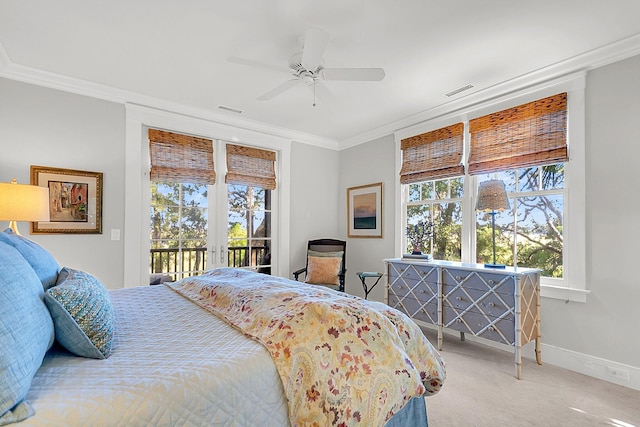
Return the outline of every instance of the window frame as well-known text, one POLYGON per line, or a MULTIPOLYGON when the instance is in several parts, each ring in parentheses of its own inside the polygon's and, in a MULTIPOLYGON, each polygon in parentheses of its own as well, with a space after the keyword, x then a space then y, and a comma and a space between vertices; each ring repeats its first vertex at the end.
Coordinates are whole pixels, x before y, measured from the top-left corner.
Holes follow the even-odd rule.
MULTIPOLYGON (((541 277, 541 296, 568 301, 586 302, 586 296, 589 292, 586 285, 586 238, 585 201, 586 197, 585 178, 585 97, 586 75, 583 71, 513 92, 449 112, 434 112, 434 118, 403 129, 394 133, 396 144, 396 172, 399 176, 402 160, 400 145, 401 140, 461 121, 465 124, 463 159, 466 166, 469 153, 470 139, 468 124, 470 119, 550 96, 562 92, 567 92, 567 143, 569 151, 569 160, 565 164, 564 245, 564 275, 563 279, 541 277)), ((476 214, 474 210, 478 177, 469 175, 465 170, 462 209, 463 220, 462 227, 462 262, 475 263, 475 230, 476 214)), ((395 205, 398 210, 396 226, 395 252, 399 257, 404 251, 406 215, 404 200, 407 200, 408 185, 404 185, 396 178, 396 196, 395 205)))

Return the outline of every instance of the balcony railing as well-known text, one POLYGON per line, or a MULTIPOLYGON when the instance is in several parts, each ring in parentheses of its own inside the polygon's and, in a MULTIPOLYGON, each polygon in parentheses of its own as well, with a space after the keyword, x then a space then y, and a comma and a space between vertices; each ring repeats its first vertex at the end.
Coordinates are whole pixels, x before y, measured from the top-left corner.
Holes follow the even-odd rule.
MULTIPOLYGON (((182 248, 181 250, 177 248, 150 249, 150 274, 167 274, 172 276, 172 280, 177 280, 176 273, 181 271, 183 276, 190 276, 199 274, 205 271, 205 267, 207 259, 207 248, 182 248)), ((263 246, 253 247, 243 246, 236 246, 232 247, 228 247, 227 264, 230 267, 262 266, 266 264, 271 264, 268 262, 269 246, 263 246)))

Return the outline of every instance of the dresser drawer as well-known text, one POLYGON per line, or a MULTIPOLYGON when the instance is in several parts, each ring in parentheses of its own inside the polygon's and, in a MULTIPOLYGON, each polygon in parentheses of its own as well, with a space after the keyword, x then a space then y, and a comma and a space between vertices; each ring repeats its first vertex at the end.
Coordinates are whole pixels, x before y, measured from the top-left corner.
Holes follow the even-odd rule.
POLYGON ((449 328, 462 332, 468 333, 495 341, 511 345, 515 344, 515 318, 512 312, 503 318, 498 318, 490 316, 471 310, 462 313, 453 309, 448 306, 443 306, 443 326, 449 328))
POLYGON ((438 292, 438 288, 437 283, 420 281, 407 281, 400 279, 390 284, 389 293, 401 296, 409 295, 418 300, 425 301, 437 296, 438 292))
POLYGON ((389 263, 389 278, 393 280, 401 278, 406 281, 427 281, 438 282, 438 271, 436 267, 425 265, 397 263, 389 263))
POLYGON ((481 292, 474 294, 481 295, 485 292, 493 289, 493 292, 504 294, 509 294, 513 295, 515 290, 515 284, 513 276, 509 275, 462 270, 450 269, 443 269, 443 275, 442 280, 443 286, 462 286, 470 290, 476 290, 481 292))
POLYGON ((427 302, 421 301, 408 297, 400 298, 394 295, 389 295, 389 306, 395 308, 411 317, 411 318, 420 320, 430 324, 439 324, 439 320, 437 308, 437 297, 435 297, 431 300, 427 302))
POLYGON ((473 305, 472 309, 495 317, 499 317, 504 313, 513 310, 514 304, 514 294, 501 294, 474 289, 469 289, 464 286, 457 286, 445 285, 443 288, 443 304, 460 310, 464 310, 473 305))

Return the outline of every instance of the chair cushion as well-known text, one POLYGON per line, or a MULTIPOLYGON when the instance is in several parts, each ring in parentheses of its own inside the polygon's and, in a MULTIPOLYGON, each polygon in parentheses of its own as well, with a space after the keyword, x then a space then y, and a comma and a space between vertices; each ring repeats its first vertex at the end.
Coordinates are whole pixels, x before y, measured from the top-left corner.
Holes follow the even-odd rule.
POLYGON ((114 312, 108 292, 102 283, 95 277, 87 273, 65 267, 61 272, 62 280, 55 286, 47 290, 44 298, 54 320, 56 340, 65 348, 76 355, 90 358, 103 359, 108 357, 111 353, 114 328, 114 312))
POLYGON ((40 366, 47 351, 53 343, 54 329, 51 316, 43 300, 43 286, 35 271, 17 249, 3 241, 0 241, 0 425, 10 422, 18 421, 32 415, 33 411, 24 400, 36 372, 40 366))
POLYGON ((16 248, 21 255, 26 259, 38 276, 45 290, 54 285, 60 270, 60 266, 52 255, 43 247, 32 241, 14 233, 11 229, 7 229, 0 233, 0 240, 16 248))
POLYGON ((342 259, 341 257, 324 257, 308 256, 307 276, 305 282, 307 283, 318 284, 339 285, 339 276, 342 259))
POLYGON ((325 252, 313 250, 309 249, 307 253, 308 256, 323 257, 337 257, 342 258, 344 254, 344 251, 329 251, 325 252))

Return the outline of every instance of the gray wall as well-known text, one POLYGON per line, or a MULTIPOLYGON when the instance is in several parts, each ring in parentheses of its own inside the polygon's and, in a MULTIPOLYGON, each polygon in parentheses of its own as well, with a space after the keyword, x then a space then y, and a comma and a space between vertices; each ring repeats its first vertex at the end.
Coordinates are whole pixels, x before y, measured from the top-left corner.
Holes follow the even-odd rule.
MULTIPOLYGON (((341 236, 347 237, 346 188, 381 182, 383 183, 383 238, 347 238, 347 274, 345 287, 348 292, 355 295, 364 296, 361 282, 355 274, 359 271, 373 271, 384 272, 384 265, 383 260, 394 256, 395 222, 395 216, 397 209, 395 205, 395 187, 396 183, 395 164, 395 141, 393 136, 387 136, 340 152, 340 185, 338 210, 340 215, 338 224, 341 236)), ((384 301, 385 289, 382 281, 369 293, 369 299, 384 301)), ((373 284, 372 280, 368 279, 368 285, 373 284)))
POLYGON ((124 153, 125 111, 123 105, 0 78, 0 143, 3 153, 0 159, 0 181, 8 182, 15 177, 19 183, 30 183, 30 165, 36 165, 97 172, 103 172, 103 234, 70 235, 66 234, 29 235, 29 223, 18 223, 21 233, 51 251, 61 265, 78 268, 94 274, 109 288, 121 287, 123 274, 123 242, 110 240, 110 229, 124 229, 124 178, 125 162, 124 153))
POLYGON ((308 240, 320 238, 341 238, 338 228, 338 210, 337 206, 339 191, 339 155, 337 151, 294 142, 291 147, 291 179, 290 234, 291 238, 290 255, 290 266, 292 271, 305 267, 306 259, 306 246, 308 240))
POLYGON ((640 232, 637 224, 640 217, 639 181, 637 165, 640 158, 640 130, 638 126, 640 115, 640 55, 590 72, 587 77, 586 102, 586 221, 587 287, 591 292, 585 304, 548 300, 542 302, 543 330, 545 342, 640 368, 640 343, 636 329, 640 323, 638 304, 640 300, 640 281, 635 270, 639 252, 640 232))

